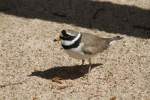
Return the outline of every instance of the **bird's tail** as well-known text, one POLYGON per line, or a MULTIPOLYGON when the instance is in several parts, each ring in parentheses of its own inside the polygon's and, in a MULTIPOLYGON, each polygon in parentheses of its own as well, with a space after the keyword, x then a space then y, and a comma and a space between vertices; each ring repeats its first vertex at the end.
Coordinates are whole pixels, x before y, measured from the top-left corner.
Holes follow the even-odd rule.
POLYGON ((123 39, 123 37, 117 36, 110 38, 109 43, 111 45, 112 45, 116 42, 115 41, 123 39))
POLYGON ((124 38, 120 36, 117 36, 110 38, 110 43, 111 41, 120 40, 124 38))

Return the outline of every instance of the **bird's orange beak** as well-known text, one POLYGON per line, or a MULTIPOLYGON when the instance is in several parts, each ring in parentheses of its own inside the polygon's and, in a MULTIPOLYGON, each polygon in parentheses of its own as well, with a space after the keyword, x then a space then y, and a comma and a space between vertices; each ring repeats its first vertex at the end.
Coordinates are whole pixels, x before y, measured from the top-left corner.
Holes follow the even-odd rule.
POLYGON ((54 40, 54 42, 60 42, 61 40, 60 36, 58 35, 54 40))

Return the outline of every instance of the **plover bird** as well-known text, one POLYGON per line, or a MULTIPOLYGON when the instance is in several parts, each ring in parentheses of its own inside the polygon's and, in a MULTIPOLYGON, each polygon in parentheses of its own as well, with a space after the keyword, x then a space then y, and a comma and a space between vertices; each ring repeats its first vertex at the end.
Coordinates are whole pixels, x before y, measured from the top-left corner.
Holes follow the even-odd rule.
POLYGON ((85 33, 79 32, 72 30, 68 29, 66 30, 62 30, 60 33, 60 34, 59 38, 55 39, 55 41, 57 41, 61 40, 61 44, 63 48, 66 52, 70 56, 77 59, 81 59, 82 61, 82 63, 83 65, 86 59, 89 61, 89 73, 91 69, 91 63, 92 65, 91 58, 99 53, 100 53, 107 49, 110 45, 112 41, 114 41, 122 39, 124 37, 117 36, 110 38, 105 38, 99 37, 95 35, 89 34, 91 33, 85 33))

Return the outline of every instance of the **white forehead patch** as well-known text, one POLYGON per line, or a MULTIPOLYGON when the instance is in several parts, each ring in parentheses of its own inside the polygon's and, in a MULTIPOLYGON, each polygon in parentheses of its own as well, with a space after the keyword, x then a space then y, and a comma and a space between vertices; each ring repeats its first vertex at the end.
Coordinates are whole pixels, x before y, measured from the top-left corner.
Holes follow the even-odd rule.
POLYGON ((62 44, 66 46, 69 46, 75 43, 81 36, 81 34, 79 34, 72 40, 62 40, 62 44))

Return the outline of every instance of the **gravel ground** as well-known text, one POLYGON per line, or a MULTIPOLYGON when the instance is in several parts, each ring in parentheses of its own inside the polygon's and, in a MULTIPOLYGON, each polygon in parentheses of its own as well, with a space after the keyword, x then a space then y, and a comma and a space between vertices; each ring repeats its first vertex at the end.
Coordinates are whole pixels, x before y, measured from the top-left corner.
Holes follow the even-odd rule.
POLYGON ((150 42, 149 38, 150 30, 150 0, 106 0, 98 0, 81 0, 81 2, 76 2, 79 0, 64 0, 57 2, 54 0, 49 1, 47 0, 39 1, 41 0, 15 0, 14 1, 4 0, 0 1, 0 81, 0 100, 150 100, 150 48, 150 42), (81 61, 69 57, 61 48, 59 43, 52 42, 62 29, 72 29, 93 34, 102 37, 111 37, 119 35, 125 38, 112 45, 109 49, 93 58, 93 67, 91 73, 89 73, 89 82, 86 76, 88 69, 88 65, 80 66, 81 61), (95 6, 91 5, 92 1, 95 6), (71 9, 67 7, 71 5, 71 9))

